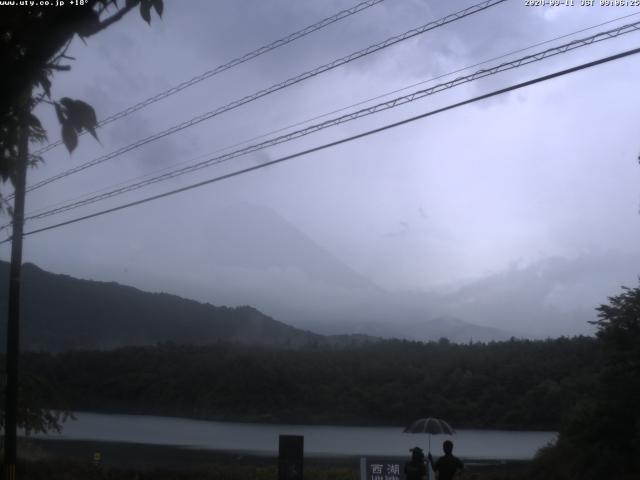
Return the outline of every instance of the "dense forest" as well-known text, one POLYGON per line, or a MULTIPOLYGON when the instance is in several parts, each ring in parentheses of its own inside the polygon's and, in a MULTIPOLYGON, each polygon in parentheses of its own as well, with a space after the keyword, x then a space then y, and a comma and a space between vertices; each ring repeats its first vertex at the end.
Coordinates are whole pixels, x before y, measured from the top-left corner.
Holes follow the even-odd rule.
POLYGON ((609 304, 598 306, 597 340, 601 354, 601 364, 595 377, 594 388, 585 393, 568 412, 567 416, 563 418, 558 440, 555 445, 544 448, 538 455, 533 465, 533 478, 543 480, 593 479, 610 478, 640 480, 640 376, 640 286, 635 288, 624 287, 621 294, 609 298, 609 304))
POLYGON ((434 415, 450 421, 455 428, 559 429, 558 442, 540 450, 524 478, 535 480, 593 480, 603 478, 640 479, 640 287, 623 289, 622 293, 609 299, 609 303, 598 307, 597 337, 563 338, 543 341, 515 340, 505 342, 454 344, 446 340, 426 343, 395 340, 339 346, 313 343, 299 348, 219 343, 203 346, 168 344, 123 348, 109 351, 87 350, 82 351, 27 353, 22 356, 20 413, 51 426, 57 423, 60 417, 46 415, 58 409, 185 416, 196 418, 244 421, 403 425, 420 416, 434 415))
POLYGON ((579 337, 542 341, 516 340, 486 344, 454 344, 444 341, 427 343, 393 340, 349 347, 311 346, 299 349, 245 346, 221 343, 209 346, 181 346, 166 344, 153 347, 128 347, 111 351, 74 351, 63 353, 31 353, 23 356, 22 365, 27 378, 46 380, 53 388, 38 400, 46 407, 88 411, 172 415, 207 419, 278 422, 403 425, 420 416, 433 415, 447 419, 457 428, 558 429, 561 420, 576 400, 592 389, 600 355, 595 338, 579 337))

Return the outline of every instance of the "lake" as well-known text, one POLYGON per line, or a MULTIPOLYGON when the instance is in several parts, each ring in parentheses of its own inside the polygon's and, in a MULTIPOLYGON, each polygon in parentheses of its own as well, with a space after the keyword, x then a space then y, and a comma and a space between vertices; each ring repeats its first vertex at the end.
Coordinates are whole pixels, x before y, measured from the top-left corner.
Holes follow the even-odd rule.
MULTIPOLYGON (((427 451, 428 435, 402 433, 402 427, 365 427, 263 424, 218 422, 169 417, 100 414, 80 412, 75 414, 77 420, 67 422, 61 434, 37 434, 35 438, 55 440, 85 440, 170 445, 192 448, 254 453, 264 455, 277 455, 278 435, 283 434, 304 435, 305 456, 408 456, 410 447, 419 446, 427 451)), ((531 459, 539 448, 555 440, 557 434, 552 432, 479 430, 458 430, 454 436, 437 435, 431 438, 432 451, 440 456, 442 440, 450 439, 455 443, 454 453, 460 457, 493 460, 522 460, 531 459)))

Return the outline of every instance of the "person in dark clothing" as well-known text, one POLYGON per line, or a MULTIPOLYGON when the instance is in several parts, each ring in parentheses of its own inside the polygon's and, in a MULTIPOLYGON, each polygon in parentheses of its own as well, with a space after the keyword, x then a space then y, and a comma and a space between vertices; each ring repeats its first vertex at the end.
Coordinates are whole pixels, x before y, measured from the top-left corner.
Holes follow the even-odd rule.
POLYGON ((410 461, 405 464, 404 471, 406 476, 406 480, 425 480, 427 475, 427 471, 425 461, 425 457, 423 451, 418 447, 414 447, 416 448, 411 449, 412 457, 410 461))
POLYGON ((431 453, 429 453, 428 458, 429 461, 433 470, 438 473, 438 480, 450 480, 454 478, 455 473, 463 469, 464 467, 463 463, 456 457, 452 454, 453 444, 451 441, 447 440, 443 443, 443 450, 445 455, 441 457, 434 463, 431 453))

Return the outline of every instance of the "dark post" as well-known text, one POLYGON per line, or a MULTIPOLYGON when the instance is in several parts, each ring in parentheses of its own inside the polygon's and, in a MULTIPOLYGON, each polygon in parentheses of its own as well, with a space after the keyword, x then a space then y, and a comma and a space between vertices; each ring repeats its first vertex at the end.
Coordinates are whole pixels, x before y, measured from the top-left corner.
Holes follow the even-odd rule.
POLYGON ((279 442, 278 480, 303 480, 303 466, 304 444, 304 437, 296 435, 279 435, 279 442))
POLYGON ((6 382, 4 460, 7 480, 15 480, 16 476, 17 448, 17 412, 18 378, 19 330, 19 322, 23 229, 26 179, 26 174, 28 159, 28 145, 29 139, 28 128, 24 122, 20 126, 20 133, 18 159, 14 181, 15 192, 14 203, 9 290, 6 359, 6 382))

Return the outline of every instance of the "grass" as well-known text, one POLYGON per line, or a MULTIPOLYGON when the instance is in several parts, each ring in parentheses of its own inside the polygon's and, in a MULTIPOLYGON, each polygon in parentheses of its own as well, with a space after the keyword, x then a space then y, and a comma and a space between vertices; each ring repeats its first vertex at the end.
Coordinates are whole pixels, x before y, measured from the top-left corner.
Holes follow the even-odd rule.
MULTIPOLYGON (((23 480, 219 480, 278 480, 277 459, 273 457, 203 450, 186 449, 170 446, 83 441, 54 441, 24 440, 19 443, 20 460, 18 467, 18 479, 23 480), (92 455, 100 451, 102 460, 98 465, 94 465, 92 455)), ((359 480, 359 459, 350 457, 318 458, 305 458, 304 480, 359 480)), ((457 479, 462 480, 527 480, 528 462, 509 462, 501 464, 477 464, 470 466, 457 479)))

